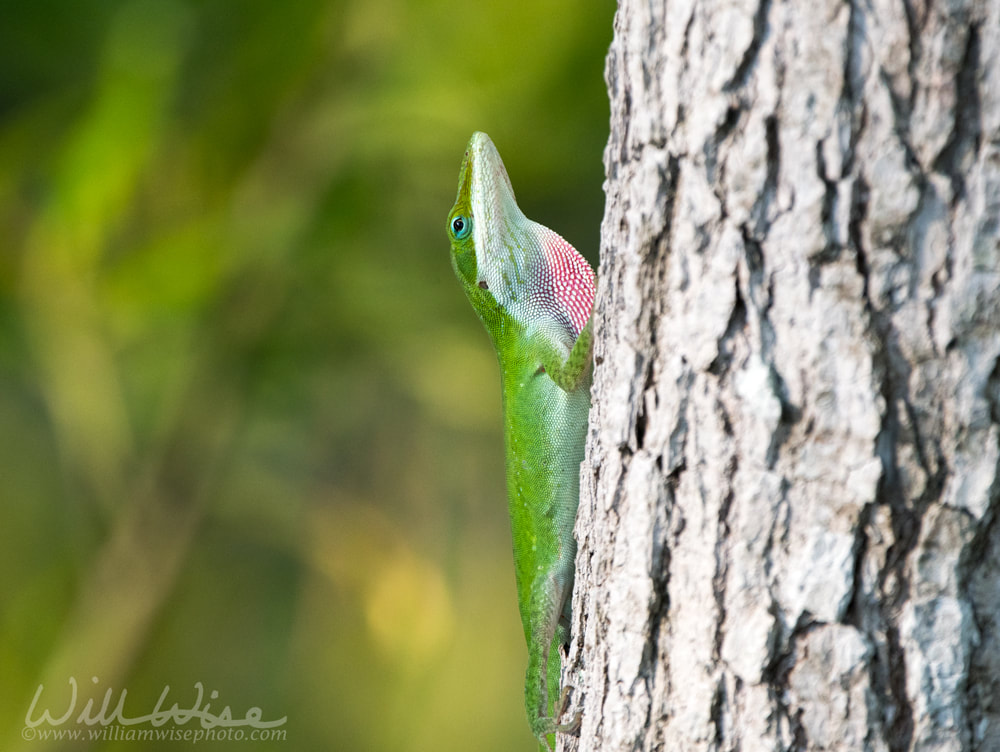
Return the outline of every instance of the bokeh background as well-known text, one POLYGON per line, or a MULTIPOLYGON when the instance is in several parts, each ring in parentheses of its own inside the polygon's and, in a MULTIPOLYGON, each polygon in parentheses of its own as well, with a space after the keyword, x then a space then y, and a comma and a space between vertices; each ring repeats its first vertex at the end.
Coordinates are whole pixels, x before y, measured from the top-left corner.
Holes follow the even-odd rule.
POLYGON ((199 681, 213 709, 261 707, 264 721, 287 716, 285 742, 200 744, 200 748, 316 750, 533 750, 521 702, 525 652, 516 605, 504 495, 497 367, 488 340, 452 277, 444 228, 465 144, 473 130, 486 130, 498 145, 525 213, 555 228, 596 262, 608 105, 601 71, 612 32, 613 3, 554 0, 501 4, 432 0, 256 0, 35 0, 4 4, 0 26, 0 749, 177 750, 184 742, 107 742, 56 744, 23 738, 26 712, 39 683, 46 687, 36 708, 60 717, 70 704, 69 676, 80 684, 76 710, 127 690, 125 715, 148 714, 167 685, 170 705, 192 706, 199 681))

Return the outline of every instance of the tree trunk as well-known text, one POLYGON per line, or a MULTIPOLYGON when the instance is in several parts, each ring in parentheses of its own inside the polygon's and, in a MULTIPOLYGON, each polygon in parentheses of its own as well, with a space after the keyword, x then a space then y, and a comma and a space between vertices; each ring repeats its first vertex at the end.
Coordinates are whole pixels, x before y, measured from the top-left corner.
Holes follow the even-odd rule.
POLYGON ((560 735, 564 750, 1000 750, 1000 273, 1000 3, 925 0, 791 3, 766 0, 651 2, 621 1, 606 69, 612 112, 597 306, 594 397, 577 528, 579 544, 570 654, 563 680, 574 687, 570 708, 582 712, 579 739, 560 735))

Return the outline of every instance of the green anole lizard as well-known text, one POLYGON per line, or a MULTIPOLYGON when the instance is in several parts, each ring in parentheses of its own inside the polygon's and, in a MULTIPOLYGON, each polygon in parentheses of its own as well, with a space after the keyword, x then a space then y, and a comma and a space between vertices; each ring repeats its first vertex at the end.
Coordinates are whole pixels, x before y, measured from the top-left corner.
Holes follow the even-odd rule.
POLYGON ((461 169, 456 202, 448 217, 452 266, 465 293, 485 327, 496 349, 501 371, 508 497, 518 601, 529 656, 525 685, 525 702, 532 733, 546 746, 550 735, 567 728, 557 723, 564 697, 555 702, 560 678, 560 647, 567 642, 576 547, 573 530, 579 498, 579 476, 590 404, 591 362, 591 314, 595 293, 595 275, 586 260, 557 233, 526 218, 517 205, 508 175, 495 147, 487 135, 477 131, 470 140, 461 169))

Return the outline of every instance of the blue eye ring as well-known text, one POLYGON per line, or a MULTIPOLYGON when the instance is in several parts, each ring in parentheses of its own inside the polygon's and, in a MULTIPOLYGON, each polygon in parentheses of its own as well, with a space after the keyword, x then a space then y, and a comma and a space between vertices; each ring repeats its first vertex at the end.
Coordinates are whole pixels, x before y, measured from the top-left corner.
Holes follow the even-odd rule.
POLYGON ((461 240, 467 237, 471 231, 471 220, 462 215, 457 215, 450 221, 450 228, 455 238, 461 240))

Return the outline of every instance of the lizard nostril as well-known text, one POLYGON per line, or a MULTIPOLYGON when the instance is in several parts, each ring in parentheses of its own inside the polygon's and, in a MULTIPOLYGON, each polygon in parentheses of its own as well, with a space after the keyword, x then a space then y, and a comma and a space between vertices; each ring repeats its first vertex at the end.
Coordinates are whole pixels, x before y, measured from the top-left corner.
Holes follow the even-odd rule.
POLYGON ((488 289, 488 284, 485 280, 481 280, 478 284, 479 288, 484 290, 488 289))

